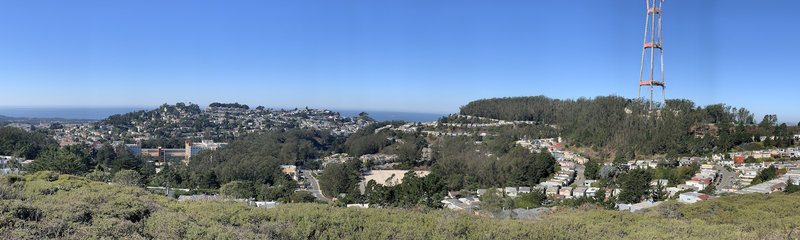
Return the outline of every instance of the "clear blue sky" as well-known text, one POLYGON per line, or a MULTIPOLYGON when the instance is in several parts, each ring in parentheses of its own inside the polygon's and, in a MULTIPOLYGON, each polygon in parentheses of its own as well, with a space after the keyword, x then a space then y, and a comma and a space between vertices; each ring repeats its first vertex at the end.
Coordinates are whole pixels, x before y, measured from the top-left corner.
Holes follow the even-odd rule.
MULTIPOLYGON (((556 98, 593 97, 603 95, 636 96, 645 12, 644 0, 573 1, 300 1, 4 1, 0 5, 0 106, 151 106, 182 101, 204 105, 213 102, 235 102, 273 107, 304 107, 422 112, 456 112, 460 106, 474 99, 494 97, 544 95, 556 98)), ((797 122, 800 118, 797 105, 800 88, 800 55, 797 11, 800 1, 722 1, 666 0, 663 12, 667 98, 688 98, 701 105, 720 103, 751 109, 759 121, 765 113, 776 113, 781 121, 797 122)))

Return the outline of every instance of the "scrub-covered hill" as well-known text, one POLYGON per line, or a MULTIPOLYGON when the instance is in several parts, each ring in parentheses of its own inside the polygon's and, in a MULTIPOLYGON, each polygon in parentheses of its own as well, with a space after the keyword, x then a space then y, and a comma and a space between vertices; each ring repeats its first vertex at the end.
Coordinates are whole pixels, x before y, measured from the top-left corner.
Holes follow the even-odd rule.
POLYGON ((156 239, 430 239, 557 239, 615 238, 648 239, 656 238, 711 239, 796 238, 800 232, 800 194, 749 195, 726 197, 691 205, 668 203, 645 213, 633 213, 604 210, 590 207, 558 210, 534 221, 502 220, 446 210, 359 209, 334 207, 321 204, 289 204, 270 209, 255 208, 233 202, 182 202, 152 194, 140 188, 126 187, 90 181, 80 177, 41 172, 24 176, 4 176, 0 180, 0 239, 33 239, 52 238, 75 239, 103 238, 156 239))

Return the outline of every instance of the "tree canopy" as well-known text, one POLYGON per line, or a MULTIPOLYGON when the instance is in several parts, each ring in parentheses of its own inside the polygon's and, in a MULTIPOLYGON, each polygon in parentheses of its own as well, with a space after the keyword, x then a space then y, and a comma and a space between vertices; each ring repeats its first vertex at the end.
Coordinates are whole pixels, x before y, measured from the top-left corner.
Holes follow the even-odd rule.
MULTIPOLYGON (((577 146, 592 146, 606 155, 614 154, 627 156, 663 154, 674 156, 678 154, 695 155, 726 151, 737 145, 751 141, 753 133, 743 126, 754 124, 753 115, 746 109, 717 104, 704 107, 695 106, 694 102, 684 99, 669 99, 656 111, 648 111, 648 104, 642 100, 628 99, 616 96, 598 97, 592 99, 583 98, 562 100, 537 96, 485 99, 471 102, 461 108, 461 114, 507 120, 522 120, 555 127, 568 143, 577 146), (707 135, 715 136, 710 138, 698 137, 707 135)), ((761 124, 761 129, 769 129, 772 135, 771 126, 775 124, 775 115, 767 115, 761 124)))
POLYGON ((0 127, 0 155, 14 156, 21 157, 28 159, 36 159, 38 156, 45 148, 57 146, 57 142, 51 137, 42 133, 26 131, 22 129, 13 127, 0 127))
POLYGON ((455 189, 500 186, 532 186, 538 183, 544 178, 555 172, 555 158, 547 152, 533 154, 527 149, 518 146, 513 148, 499 158, 493 154, 487 145, 477 144, 468 137, 451 137, 445 139, 437 148, 434 157, 432 172, 442 176, 448 189, 455 189))

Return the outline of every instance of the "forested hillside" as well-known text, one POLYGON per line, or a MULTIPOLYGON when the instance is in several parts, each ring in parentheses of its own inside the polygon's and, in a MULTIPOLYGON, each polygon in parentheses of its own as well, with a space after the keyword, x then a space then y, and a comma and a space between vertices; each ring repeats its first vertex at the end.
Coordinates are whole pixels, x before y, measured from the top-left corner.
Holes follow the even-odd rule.
POLYGON ((196 156, 192 157, 187 166, 180 164, 173 164, 159 172, 150 183, 154 185, 164 186, 168 184, 175 186, 204 189, 214 191, 218 188, 232 182, 248 190, 249 195, 244 197, 257 197, 258 199, 275 200, 282 197, 288 197, 296 187, 296 183, 280 172, 280 165, 310 166, 318 163, 313 161, 331 146, 336 138, 326 131, 303 129, 293 129, 286 131, 271 131, 264 134, 247 136, 243 139, 230 142, 227 146, 214 151, 208 150, 202 151, 196 156))
POLYGON ((533 186, 537 184, 544 178, 555 172, 556 159, 549 153, 533 153, 527 149, 520 147, 511 148, 507 153, 496 151, 492 154, 488 145, 482 144, 477 144, 468 137, 452 137, 437 146, 434 156, 434 163, 431 168, 434 173, 444 176, 444 183, 448 189, 454 190, 506 186, 533 186))
POLYGON ((53 138, 44 134, 36 132, 29 132, 19 128, 11 127, 0 127, 0 155, 5 155, 21 157, 28 159, 34 159, 38 156, 40 152, 49 147, 56 147, 57 143, 53 138))
POLYGON ((760 144, 764 147, 784 147, 792 145, 792 130, 784 124, 776 125, 777 118, 773 115, 766 115, 759 125, 755 125, 754 116, 746 109, 717 104, 703 107, 697 106, 691 101, 683 99, 670 99, 657 111, 649 111, 646 102, 614 96, 598 97, 593 99, 561 100, 537 96, 529 97, 499 98, 478 100, 461 107, 460 114, 486 117, 505 120, 516 120, 533 121, 539 124, 556 126, 560 136, 565 138, 567 142, 576 147, 587 146, 606 156, 621 155, 630 158, 640 155, 666 154, 670 156, 685 155, 701 155, 716 152, 723 152, 737 146, 753 141, 753 136, 777 136, 760 144), (714 136, 705 139, 695 136, 714 136))
POLYGON ((74 176, 41 172, 24 176, 11 175, 0 178, 0 238, 9 239, 215 239, 587 239, 650 239, 655 238, 678 239, 786 239, 797 238, 800 230, 800 195, 776 193, 768 195, 756 194, 725 197, 690 205, 668 202, 645 213, 633 213, 600 209, 586 205, 577 209, 563 208, 546 213, 537 220, 500 220, 448 210, 358 209, 333 207, 322 204, 289 204, 270 209, 256 208, 233 202, 182 202, 149 193, 143 189, 95 182, 74 176))

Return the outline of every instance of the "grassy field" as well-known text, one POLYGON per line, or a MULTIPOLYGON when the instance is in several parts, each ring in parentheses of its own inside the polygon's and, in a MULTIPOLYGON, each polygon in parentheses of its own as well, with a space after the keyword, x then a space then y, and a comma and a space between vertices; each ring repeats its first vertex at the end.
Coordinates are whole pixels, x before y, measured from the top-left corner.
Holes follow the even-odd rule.
POLYGON ((669 202, 643 213, 601 210, 589 205, 574 209, 563 208, 534 221, 500 220, 447 210, 415 209, 371 209, 337 208, 322 204, 289 204, 270 209, 253 208, 240 203, 226 202, 182 202, 149 193, 143 189, 110 185, 73 176, 42 172, 24 176, 4 176, 0 181, 0 239, 40 239, 45 238, 80 239, 335 239, 621 239, 783 239, 800 237, 800 195, 779 193, 768 195, 757 194, 726 197, 690 205, 669 202))

